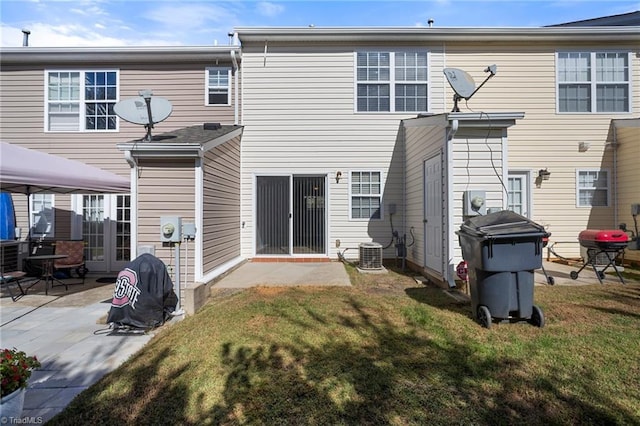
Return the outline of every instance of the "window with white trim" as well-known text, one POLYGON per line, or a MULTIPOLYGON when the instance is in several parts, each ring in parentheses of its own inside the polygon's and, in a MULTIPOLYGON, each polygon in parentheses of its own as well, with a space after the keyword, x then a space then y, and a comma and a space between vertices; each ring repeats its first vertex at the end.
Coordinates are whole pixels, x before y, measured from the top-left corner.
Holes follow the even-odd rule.
POLYGON ((356 112, 428 112, 428 51, 399 51, 395 52, 383 51, 362 51, 356 53, 356 112))
POLYGON ((30 194, 30 201, 31 204, 30 209, 31 213, 30 222, 31 230, 30 237, 54 237, 55 225, 54 194, 30 194))
POLYGON ((46 84, 46 115, 45 122, 47 131, 58 132, 113 131, 117 130, 117 117, 113 108, 118 99, 118 72, 114 70, 84 71, 74 70, 50 70, 45 72, 46 84))
POLYGON ((557 77, 558 113, 619 113, 630 112, 631 105, 630 62, 630 54, 626 52, 557 52, 557 77))
POLYGON ((609 174, 607 170, 576 170, 577 190, 577 207, 605 207, 609 206, 609 174))
POLYGON ((231 71, 231 67, 211 67, 206 69, 206 105, 230 105, 230 91, 231 71))
POLYGON ((381 172, 377 171, 352 171, 350 178, 351 219, 381 219, 382 193, 381 172))

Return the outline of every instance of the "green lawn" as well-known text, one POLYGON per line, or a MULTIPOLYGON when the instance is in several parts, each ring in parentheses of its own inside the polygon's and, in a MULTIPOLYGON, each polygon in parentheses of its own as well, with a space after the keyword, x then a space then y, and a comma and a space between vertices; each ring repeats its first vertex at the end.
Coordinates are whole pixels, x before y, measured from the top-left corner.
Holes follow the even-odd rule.
POLYGON ((386 275, 383 285, 376 285, 376 277, 356 277, 352 269, 354 288, 256 288, 214 300, 195 315, 163 329, 141 352, 76 398, 51 424, 143 424, 372 425, 451 424, 460 425, 613 424, 640 425, 640 285, 536 286, 535 301, 545 313, 546 325, 542 330, 525 322, 496 324, 488 331, 472 320, 470 304, 457 301, 437 288, 427 287, 399 274, 386 275))

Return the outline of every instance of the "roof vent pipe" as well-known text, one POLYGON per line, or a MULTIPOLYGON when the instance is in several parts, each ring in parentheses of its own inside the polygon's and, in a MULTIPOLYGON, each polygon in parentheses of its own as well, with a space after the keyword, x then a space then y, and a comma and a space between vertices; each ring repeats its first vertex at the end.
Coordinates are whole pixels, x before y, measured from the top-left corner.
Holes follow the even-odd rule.
POLYGON ((433 27, 434 21, 434 19, 433 18, 429 18, 428 20, 428 24, 429 28, 433 27))
POLYGON ((30 30, 26 29, 22 29, 23 37, 23 47, 28 47, 29 45, 29 40, 30 30))

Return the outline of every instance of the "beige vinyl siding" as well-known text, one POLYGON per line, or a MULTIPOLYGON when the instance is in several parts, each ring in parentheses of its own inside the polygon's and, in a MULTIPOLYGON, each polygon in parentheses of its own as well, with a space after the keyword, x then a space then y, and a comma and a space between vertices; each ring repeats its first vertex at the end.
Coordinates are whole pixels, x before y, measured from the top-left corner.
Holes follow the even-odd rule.
MULTIPOLYGON (((205 106, 205 68, 215 63, 190 63, 186 64, 155 64, 116 66, 112 64, 103 65, 98 64, 58 67, 54 65, 34 65, 29 68, 21 66, 3 66, 0 72, 0 132, 3 141, 16 144, 87 163, 129 178, 130 168, 122 153, 116 148, 116 144, 142 138, 146 133, 143 126, 119 120, 119 130, 106 132, 45 132, 45 87, 45 70, 62 69, 84 70, 93 69, 118 69, 120 100, 139 96, 138 91, 142 89, 151 89, 155 96, 165 97, 173 104, 172 116, 160 123, 156 123, 152 132, 155 135, 182 127, 205 122, 219 122, 223 124, 234 124, 234 106, 205 106)), ((56 212, 56 236, 70 234, 70 216, 56 212)), ((17 222, 25 231, 27 227, 26 201, 23 210, 20 200, 16 195, 17 222)), ((56 195, 56 208, 70 210, 70 197, 56 195)), ((232 78, 231 85, 236 83, 232 78)))
MULTIPOLYGON (((386 211, 392 202, 397 206, 397 218, 402 217, 402 148, 397 142, 400 120, 416 115, 409 113, 354 113, 354 49, 325 49, 310 53, 308 46, 297 49, 275 47, 270 45, 266 58, 261 50, 250 48, 243 50, 243 123, 246 127, 243 134, 242 221, 247 223, 242 233, 243 256, 250 257, 254 255, 254 198, 253 187, 256 176, 262 174, 302 174, 327 175, 329 184, 327 191, 329 257, 336 257, 336 240, 340 240, 340 251, 348 247, 347 257, 357 257, 357 248, 360 242, 375 241, 386 246, 391 238, 389 216, 386 211), (367 221, 349 219, 349 177, 351 171, 381 171, 383 186, 383 220, 367 221), (337 171, 341 171, 342 178, 338 184, 335 178, 337 171)), ((394 224, 398 230, 401 225, 399 221, 394 224)))
MULTIPOLYGON (((618 217, 618 223, 627 223, 627 230, 634 230, 634 222, 631 213, 631 204, 640 204, 640 119, 636 119, 623 127, 619 127, 615 129, 616 133, 616 141, 618 145, 617 159, 618 217)), ((640 217, 637 217, 638 225, 640 228, 640 217)), ((636 258, 640 257, 640 252, 636 252, 636 258)))
MULTIPOLYGON (((565 256, 579 256, 578 233, 587 228, 605 228, 618 227, 614 222, 614 207, 578 208, 576 200, 576 169, 608 169, 611 177, 613 172, 613 150, 606 146, 611 119, 631 118, 640 111, 640 57, 634 54, 637 46, 621 43, 608 46, 594 46, 577 42, 571 45, 515 44, 507 46, 483 45, 447 46, 447 66, 463 68, 471 73, 478 85, 484 78, 482 69, 493 63, 497 64, 497 74, 467 103, 473 111, 525 111, 525 117, 509 130, 508 165, 511 170, 531 170, 533 180, 530 184, 533 203, 531 207, 532 219, 546 226, 548 231, 552 233, 551 241, 564 242, 556 247, 559 254, 565 256), (613 50, 626 49, 631 50, 632 112, 622 114, 556 114, 556 85, 555 70, 556 52, 560 50, 580 51, 613 50), (535 180, 538 170, 546 168, 551 172, 550 179, 537 186, 535 180), (578 152, 579 142, 590 142, 590 149, 586 152, 578 152)), ((466 111, 465 103, 461 102, 460 106, 462 113, 466 111)))
MULTIPOLYGON (((138 246, 155 246, 155 256, 161 259, 170 268, 171 276, 175 281, 174 269, 175 263, 174 248, 160 242, 160 218, 164 216, 178 216, 182 218, 182 223, 195 223, 195 164, 193 160, 173 160, 169 161, 149 160, 140 160, 139 165, 138 194, 138 246)), ((188 265, 188 275, 192 280, 193 274, 194 244, 188 246, 191 251, 188 255, 190 260, 187 264, 185 249, 186 245, 180 247, 181 274, 180 281, 184 284, 185 265, 188 265)))
POLYGON ((231 260, 240 256, 240 136, 211 150, 206 153, 203 160, 203 230, 202 234, 203 242, 203 274, 205 275, 214 269, 231 260))

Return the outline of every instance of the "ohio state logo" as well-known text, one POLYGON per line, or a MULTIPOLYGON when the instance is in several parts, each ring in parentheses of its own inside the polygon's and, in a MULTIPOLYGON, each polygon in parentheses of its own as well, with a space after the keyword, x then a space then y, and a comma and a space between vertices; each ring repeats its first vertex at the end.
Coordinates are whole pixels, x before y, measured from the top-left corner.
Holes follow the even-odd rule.
POLYGON ((130 304, 132 309, 135 309, 135 305, 141 292, 138 286, 138 277, 136 271, 126 268, 118 274, 118 277, 115 286, 113 299, 111 305, 120 308, 130 304))

